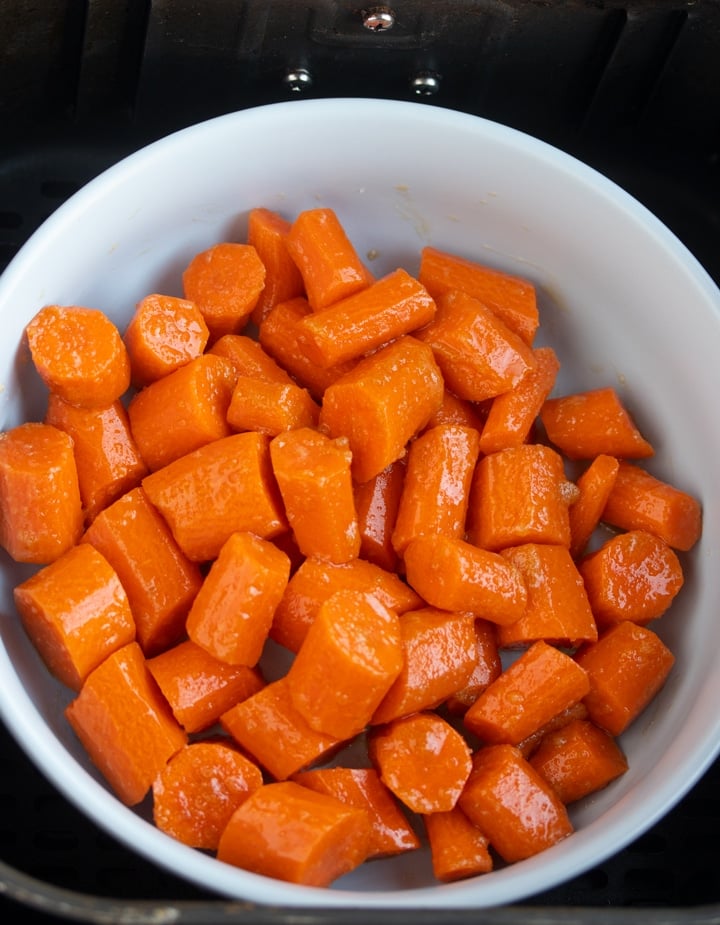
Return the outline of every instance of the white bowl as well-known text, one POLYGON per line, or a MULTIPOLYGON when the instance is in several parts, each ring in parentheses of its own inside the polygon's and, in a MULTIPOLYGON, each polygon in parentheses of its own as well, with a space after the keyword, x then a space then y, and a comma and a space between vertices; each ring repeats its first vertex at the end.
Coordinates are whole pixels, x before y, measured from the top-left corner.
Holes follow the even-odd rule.
POLYGON ((291 217, 305 207, 334 207, 362 255, 375 251, 374 271, 417 267, 420 246, 432 244, 528 277, 538 286, 542 321, 539 341, 553 344, 563 360, 559 391, 615 384, 657 453, 651 470, 701 499, 705 514, 703 539, 684 560, 687 582, 670 613, 655 626, 676 655, 676 665, 661 695, 621 739, 631 768, 620 780, 572 810, 576 834, 537 857, 468 881, 439 886, 432 878, 427 852, 366 865, 325 890, 284 884, 231 867, 164 837, 140 812, 125 809, 98 778, 62 716, 69 694, 50 679, 15 617, 10 588, 28 573, 2 555, 0 581, 0 704, 4 721, 43 773, 89 817, 140 854, 220 895, 273 905, 371 907, 484 907, 523 899, 581 873, 623 848, 667 812, 708 768, 720 748, 720 484, 717 474, 720 440, 716 404, 720 391, 720 295, 708 275, 671 233, 641 205, 596 172, 535 139, 482 119, 420 104, 338 99, 276 104, 218 118, 159 141, 113 167, 65 203, 26 244, 0 280, 0 430, 44 414, 44 398, 22 342, 24 325, 44 303, 77 303, 103 308, 122 329, 140 297, 154 291, 179 293, 180 273, 192 255, 220 239, 243 239, 247 209, 261 204, 291 217))

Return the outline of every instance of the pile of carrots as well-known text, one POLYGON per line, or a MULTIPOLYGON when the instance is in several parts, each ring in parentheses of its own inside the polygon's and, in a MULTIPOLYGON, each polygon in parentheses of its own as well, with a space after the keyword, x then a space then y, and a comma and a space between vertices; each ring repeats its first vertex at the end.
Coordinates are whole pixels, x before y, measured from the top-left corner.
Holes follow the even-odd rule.
POLYGON ((654 452, 613 387, 555 396, 559 361, 551 346, 533 346, 540 319, 531 282, 432 247, 423 248, 416 277, 400 268, 377 280, 362 261, 334 210, 315 207, 290 220, 266 208, 250 211, 247 241, 216 243, 187 263, 180 295, 147 294, 123 333, 97 308, 52 305, 41 308, 25 329, 32 362, 48 391, 47 414, 0 434, 0 542, 12 559, 38 566, 13 592, 20 619, 51 673, 73 692, 66 719, 118 798, 131 807, 151 796, 155 824, 174 838, 247 870, 297 883, 325 887, 366 860, 429 847, 438 881, 469 877, 537 854, 573 833, 568 805, 610 784, 629 767, 618 738, 662 688, 675 659, 651 624, 666 612, 684 584, 681 558, 700 538, 702 516, 698 499, 651 474, 646 464, 654 452), (277 645, 289 652, 286 674, 266 678, 263 654, 277 645))

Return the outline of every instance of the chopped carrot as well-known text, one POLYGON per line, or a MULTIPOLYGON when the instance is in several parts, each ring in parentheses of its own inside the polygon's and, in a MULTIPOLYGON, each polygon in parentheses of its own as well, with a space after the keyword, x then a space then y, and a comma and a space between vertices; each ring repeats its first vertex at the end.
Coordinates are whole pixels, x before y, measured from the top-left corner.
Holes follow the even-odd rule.
POLYGON ((389 571, 394 571, 398 564, 398 556, 392 544, 392 534, 394 529, 405 477, 405 460, 401 459, 392 463, 379 473, 366 482, 355 485, 354 492, 355 505, 361 539, 360 552, 361 557, 389 571))
POLYGON ((366 482, 404 455, 407 442, 426 425, 429 418, 441 404, 443 395, 443 380, 431 349, 411 335, 406 335, 359 361, 356 366, 326 388, 319 423, 334 437, 347 436, 353 457, 352 470, 356 482, 366 482))
POLYGON ((573 720, 563 727, 544 736, 537 749, 529 760, 531 765, 550 783, 562 801, 567 805, 603 788, 628 770, 628 762, 615 739, 588 720, 573 720))
POLYGON ((522 576, 518 569, 499 554, 482 549, 463 540, 439 535, 423 535, 413 540, 406 548, 404 558, 407 581, 416 592, 432 606, 455 612, 467 611, 495 623, 513 623, 524 614, 527 601, 527 590, 522 576))
POLYGON ((428 839, 434 876, 441 882, 452 882, 491 871, 493 867, 493 859, 490 853, 488 839, 484 834, 465 814, 457 805, 452 810, 424 815, 423 819, 428 839))
POLYGON ((86 677, 106 656, 135 639, 135 625, 126 593, 116 573, 100 553, 85 544, 74 547, 14 588, 14 601, 27 632, 51 673, 63 683, 74 690, 79 690, 86 677))
POLYGON ((195 255, 182 273, 183 292, 186 299, 194 302, 202 313, 210 333, 209 344, 226 334, 240 333, 257 304, 265 284, 266 270, 254 246, 245 243, 221 242, 195 255))
POLYGON ((282 384, 244 376, 239 376, 236 380, 227 412, 227 420, 231 428, 236 431, 252 430, 274 436, 289 430, 316 426, 319 415, 319 408, 307 390, 291 382, 282 384))
POLYGON ((626 530, 644 530, 653 533, 677 550, 689 551, 699 539, 702 528, 702 510, 699 501, 688 493, 629 462, 621 461, 615 481, 602 514, 602 520, 611 525, 626 530))
POLYGON ((473 756, 473 768, 464 791, 459 800, 459 806, 487 837, 491 845, 506 862, 513 863, 536 855, 572 834, 573 827, 565 807, 553 789, 522 755, 516 747, 506 744, 484 746, 473 756))
POLYGON ((178 544, 189 560, 201 562, 215 558, 224 543, 232 533, 246 531, 255 533, 262 538, 272 538, 288 527, 272 473, 267 436, 250 431, 216 440, 176 460, 146 477, 142 484, 152 504, 156 506, 169 525, 178 544))
POLYGON ((458 397, 448 390, 444 389, 442 402, 440 406, 428 421, 427 429, 442 424, 455 424, 475 429, 482 433, 486 416, 482 403, 474 403, 458 397))
POLYGON ((231 665, 215 658, 204 649, 188 639, 148 659, 147 666, 173 711, 174 716, 187 733, 202 732, 215 724, 223 713, 264 687, 264 680, 258 668, 241 665, 231 665))
POLYGON ((202 314, 194 302, 174 296, 159 294, 149 294, 140 301, 124 333, 123 338, 130 359, 132 383, 137 387, 142 387, 169 374, 202 354, 209 339, 209 331, 202 314))
POLYGON ((262 875, 285 881, 323 888, 358 866, 367 858, 371 839, 371 828, 367 811, 351 806, 325 794, 318 793, 291 781, 268 783, 252 793, 234 813, 221 836, 217 856, 219 860, 262 875))
POLYGON ((120 333, 108 316, 98 309, 75 306, 50 305, 41 309, 26 326, 26 334, 32 359, 39 376, 50 390, 69 403, 88 408, 103 408, 120 398, 129 388, 131 377, 130 359, 120 333))
POLYGON ((546 723, 516 745, 526 759, 531 757, 544 737, 561 729, 572 721, 579 720, 586 720, 590 716, 583 700, 573 704, 553 717, 546 723))
POLYGON ((601 454, 594 458, 587 468, 581 473, 576 482, 579 494, 576 500, 569 508, 569 514, 571 538, 570 551, 573 558, 577 559, 583 554, 594 531, 600 522, 608 499, 616 478, 620 462, 614 457, 601 454))
POLYGON ((101 553, 117 573, 127 593, 137 630, 137 641, 148 657, 177 642, 184 633, 186 616, 203 580, 197 564, 188 560, 177 544, 164 520, 150 502, 142 488, 138 487, 125 494, 99 514, 84 534, 83 539, 101 553))
POLYGON ((517 745, 559 713, 584 698, 591 688, 588 674, 579 663, 557 648, 540 639, 532 645, 480 694, 478 698, 464 715, 464 726, 487 744, 503 743, 517 745))
POLYGON ((127 412, 119 399, 104 409, 87 409, 67 403, 51 392, 49 396, 45 422, 67 433, 72 439, 80 493, 87 523, 91 522, 97 514, 127 491, 137 486, 148 471, 131 432, 127 412))
POLYGON ((475 662, 472 673, 465 684, 454 692, 446 701, 447 710, 452 715, 463 715, 469 707, 477 698, 502 672, 502 665, 497 636, 497 626, 489 621, 476 617, 473 622, 476 645, 476 653, 475 662))
POLYGON ((257 207, 249 211, 248 218, 247 243, 255 248, 266 270, 264 286, 250 318, 258 326, 270 310, 278 303, 304 295, 304 285, 301 273, 291 256, 287 244, 287 240, 292 224, 276 212, 267 208, 257 207))
POLYGON ((188 846, 212 851, 217 850, 221 835, 235 810, 256 790, 262 786, 263 780, 260 769, 230 744, 229 740, 217 738, 189 743, 171 758, 153 782, 153 821, 160 830, 188 846))
POLYGON ((353 591, 339 591, 323 603, 286 675, 287 684, 294 707, 314 730, 341 739, 350 739, 363 730, 402 669, 404 660, 399 617, 370 594, 353 591))
POLYGON ((27 422, 0 434, 0 544, 16 562, 48 564, 67 552, 79 539, 83 528, 83 511, 72 437, 50 424, 27 422))
POLYGON ((577 663, 587 672, 591 689, 584 699, 591 720, 612 735, 618 736, 641 714, 663 686, 675 661, 674 656, 657 634, 650 629, 625 620, 602 632, 597 642, 581 650, 576 656, 577 663))
POLYGON ((236 377, 247 377, 260 380, 265 382, 286 385, 292 384, 294 380, 285 369, 276 362, 263 348, 259 342, 244 334, 229 334, 221 337, 208 349, 208 353, 230 360, 234 368, 236 377))
POLYGON ((369 736, 368 749, 372 763, 378 770, 383 782, 405 806, 414 812, 425 814, 449 811, 455 806, 471 771, 471 752, 462 735, 436 713, 422 712, 396 719, 385 725, 375 728, 369 736))
POLYGON ((290 563, 286 554, 269 542, 246 532, 238 532, 231 535, 222 546, 192 604, 186 623, 188 637, 218 659, 233 665, 254 666, 259 660, 267 639, 274 612, 284 592, 289 576, 290 563))
POLYGON ((148 670, 139 644, 132 642, 112 653, 88 675, 78 695, 65 710, 66 717, 93 762, 122 802, 129 806, 139 804, 150 790, 154 781, 169 759, 187 743, 187 737, 175 719, 148 670))

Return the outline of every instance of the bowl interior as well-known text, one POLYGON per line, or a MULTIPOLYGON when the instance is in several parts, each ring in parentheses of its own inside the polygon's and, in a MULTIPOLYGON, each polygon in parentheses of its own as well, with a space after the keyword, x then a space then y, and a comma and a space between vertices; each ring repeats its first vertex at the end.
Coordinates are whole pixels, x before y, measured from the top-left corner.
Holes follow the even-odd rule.
POLYGON ((180 273, 194 254, 219 240, 244 239, 247 210, 261 204, 291 217, 302 209, 322 205, 335 208, 361 254, 367 255, 377 275, 400 266, 416 271, 421 246, 431 244, 527 277, 537 285, 542 318, 538 342, 552 344, 563 362, 557 393, 614 384, 657 453, 650 469, 701 499, 705 512, 704 535, 696 550, 683 558, 687 582, 670 613, 654 626, 676 655, 676 666, 661 695, 621 739, 631 770, 606 790, 572 809, 577 833, 541 856, 469 881, 440 887, 433 879, 427 854, 366 865, 326 891, 295 887, 236 870, 171 841, 149 824, 147 805, 136 813, 123 808, 97 777, 61 715, 69 694, 50 679, 19 625, 12 603, 12 587, 29 572, 3 554, 0 563, 0 707, 7 725, 46 775, 90 816, 143 855, 225 896, 290 905, 489 905, 516 900, 552 886, 605 859, 649 827, 687 791, 712 761, 720 743, 720 567, 720 501, 715 461, 720 457, 720 428, 716 424, 715 398, 720 392, 720 298, 711 280, 679 242, 639 204, 592 170, 540 142, 481 119, 423 105, 363 100, 323 100, 278 104, 230 115, 178 133, 123 161, 74 196, 33 237, 0 280, 0 430, 44 414, 44 394, 21 340, 25 323, 46 302, 102 307, 123 330, 139 298, 151 292, 180 293, 180 273))

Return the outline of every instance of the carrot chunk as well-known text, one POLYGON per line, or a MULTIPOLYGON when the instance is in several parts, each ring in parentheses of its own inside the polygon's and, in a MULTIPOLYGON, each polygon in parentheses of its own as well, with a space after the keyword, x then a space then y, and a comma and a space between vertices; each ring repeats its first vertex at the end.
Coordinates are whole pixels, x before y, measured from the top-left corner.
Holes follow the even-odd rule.
POLYGON ((458 397, 446 388, 443 393, 443 399, 437 410, 430 418, 427 424, 427 429, 443 424, 455 424, 475 429, 480 433, 483 429, 486 416, 483 404, 477 404, 458 397))
POLYGON ((185 624, 189 638, 216 658, 229 664, 253 666, 259 661, 270 629, 274 612, 284 592, 289 576, 290 562, 286 554, 269 542, 246 532, 239 532, 231 535, 221 548, 193 602, 185 624))
POLYGON ((244 334, 229 334, 221 337, 208 349, 207 353, 225 358, 231 362, 235 371, 236 377, 246 377, 260 380, 264 382, 285 385, 291 385, 294 381, 287 371, 281 366, 265 351, 259 342, 244 334))
POLYGON ((589 714, 583 700, 573 704, 553 717, 546 723, 516 745, 526 759, 533 755, 541 741, 548 735, 562 729, 571 722, 577 720, 588 720, 589 714))
POLYGON ((236 431, 252 430, 274 436, 290 430, 316 426, 319 415, 319 408, 307 390, 293 383, 281 384, 243 376, 239 376, 236 380, 227 412, 227 420, 231 428, 236 431))
POLYGON ((597 642, 581 650, 576 656, 577 663, 587 672, 591 688, 584 700, 591 720, 614 736, 620 735, 644 710, 663 686, 674 663, 674 655, 653 630, 625 620, 602 632, 597 642))
POLYGON ((459 800, 459 806, 489 839, 490 844, 506 862, 511 863, 536 855, 572 834, 573 827, 565 807, 553 789, 529 763, 515 746, 504 744, 482 747, 473 757, 473 768, 466 786, 459 800))
POLYGON ((423 820, 428 838, 434 877, 442 882, 451 882, 488 872, 493 869, 493 860, 489 850, 489 840, 477 826, 471 822, 464 812, 456 805, 452 810, 424 815, 423 820))
POLYGON ((275 211, 257 206, 249 211, 248 218, 247 243, 255 248, 266 270, 264 285, 250 318, 258 326, 270 310, 277 304, 296 297, 304 295, 304 285, 301 273, 291 256, 287 244, 287 240, 292 224, 275 211))
POLYGON ((219 860, 253 872, 280 880, 317 887, 327 886, 339 877, 353 870, 367 858, 371 839, 370 822, 366 810, 351 806, 325 794, 317 793, 291 781, 268 783, 252 793, 234 813, 221 836, 217 856, 219 860))
POLYGON ((83 540, 101 553, 117 573, 127 593, 137 630, 137 640, 146 655, 150 656, 177 642, 184 632, 185 619, 194 598, 201 586, 202 578, 198 565, 188 560, 177 544, 164 520, 150 502, 142 488, 138 487, 125 494, 98 515, 83 536, 83 540))
POLYGON ((577 480, 578 496, 569 509, 571 540, 570 549, 572 557, 576 559, 582 555, 594 531, 599 524, 618 472, 619 462, 615 457, 599 454, 580 475, 577 480))
POLYGON ((127 596, 116 573, 100 553, 88 546, 80 545, 71 548, 62 556, 14 588, 14 600, 26 631, 52 674, 67 686, 77 691, 89 674, 106 656, 135 639, 135 626, 127 596))
POLYGON ((478 547, 459 539, 437 535, 423 535, 415 539, 407 546, 404 557, 407 581, 416 592, 432 606, 455 612, 467 611, 495 623, 513 623, 524 614, 527 601, 527 589, 519 570, 499 554, 478 547))
POLYGON ((140 646, 132 642, 111 654, 88 675, 79 693, 66 709, 65 715, 93 762, 123 803, 130 806, 141 802, 169 759, 187 743, 186 735, 174 718, 148 670, 140 646))
POLYGON ((140 301, 124 333, 123 338, 130 359, 132 383, 137 387, 142 387, 169 374, 202 354, 209 339, 209 332, 203 316, 194 302, 165 294, 149 294, 140 301))
POLYGON ((79 306, 50 305, 41 309, 26 326, 26 334, 33 362, 40 377, 49 389, 67 402, 88 408, 105 408, 123 395, 130 385, 131 373, 130 360, 119 330, 101 310, 79 306))
POLYGON ((160 830, 188 846, 212 851, 217 850, 221 835, 235 810, 263 784, 262 771, 227 741, 217 738, 188 744, 171 758, 153 782, 153 820, 160 830))
POLYGON ((293 705, 313 729, 340 739, 349 739, 363 730, 403 667, 403 650, 398 616, 371 595, 353 591, 338 591, 322 605, 286 675, 293 705))
POLYGON ((502 663, 498 645, 497 632, 497 626, 489 621, 476 617, 473 622, 476 647, 476 655, 472 673, 464 685, 453 693, 446 701, 447 710, 452 715, 463 715, 469 707, 477 698, 502 672, 502 663))
POLYGON ((405 478, 405 461, 401 459, 392 463, 382 471, 366 482, 355 485, 354 496, 359 530, 361 539, 360 550, 361 557, 389 571, 394 571, 397 567, 399 558, 392 544, 392 535, 394 530, 405 478))
POLYGON ((567 654, 540 639, 534 643, 483 692, 465 714, 464 725, 487 744, 506 744, 517 745, 559 713, 585 697, 591 689, 588 675, 582 666, 567 654))
POLYGON ((702 529, 702 509, 698 500, 675 486, 656 477, 638 466, 621 460, 615 481, 602 514, 602 521, 625 530, 645 530, 658 536, 676 550, 689 551, 699 539, 702 529))
POLYGON ((442 402, 444 381, 430 348, 411 335, 406 335, 359 361, 356 366, 326 389, 320 416, 320 424, 334 437, 344 436, 348 438, 353 458, 352 469, 355 480, 360 483, 368 480, 404 455, 406 444, 426 423, 442 402))
POLYGON ((66 552, 79 540, 83 527, 83 512, 72 438, 64 432, 48 424, 28 422, 0 434, 0 544, 15 561, 48 565, 66 552))

